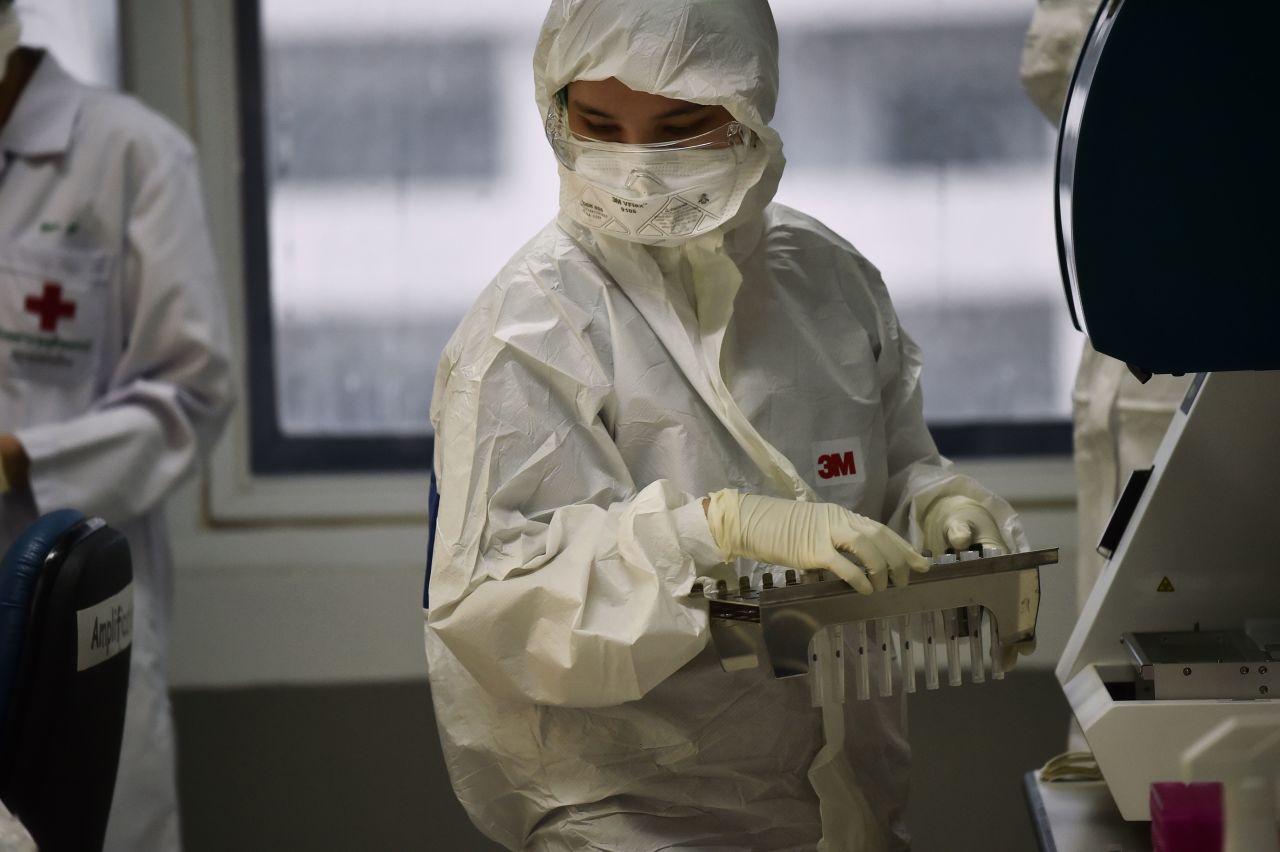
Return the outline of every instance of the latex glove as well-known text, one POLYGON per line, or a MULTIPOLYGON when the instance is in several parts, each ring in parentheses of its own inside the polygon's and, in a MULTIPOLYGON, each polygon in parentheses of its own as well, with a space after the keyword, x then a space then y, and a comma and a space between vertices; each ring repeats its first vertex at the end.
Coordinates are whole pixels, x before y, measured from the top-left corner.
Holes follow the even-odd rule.
POLYGON ((939 498, 929 505, 922 522, 925 548, 936 554, 941 554, 949 548, 959 551, 978 545, 999 547, 1006 553, 1009 549, 995 519, 981 503, 969 497, 961 495, 952 495, 939 498))
POLYGON ((886 526, 835 504, 802 502, 756 495, 742 495, 730 488, 709 496, 706 506, 711 535, 727 558, 741 557, 801 570, 829 569, 863 595, 886 588, 889 577, 897 587, 907 585, 911 571, 927 572, 930 564, 903 539, 886 526))

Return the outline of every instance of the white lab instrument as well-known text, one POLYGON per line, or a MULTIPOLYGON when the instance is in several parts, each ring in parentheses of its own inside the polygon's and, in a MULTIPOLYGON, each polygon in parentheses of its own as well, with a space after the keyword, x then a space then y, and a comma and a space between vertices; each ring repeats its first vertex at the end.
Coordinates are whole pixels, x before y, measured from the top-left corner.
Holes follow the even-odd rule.
POLYGON ((1076 321, 1099 353, 1121 359, 1138 376, 1196 374, 1148 470, 1131 477, 1097 549, 1108 559, 1057 668, 1057 675, 1123 818, 1147 819, 1150 785, 1182 778, 1179 756, 1223 721, 1278 718, 1275 690, 1276 624, 1280 622, 1280 577, 1270 516, 1280 464, 1280 353, 1274 326, 1280 307, 1273 250, 1265 236, 1277 231, 1273 144, 1257 128, 1257 92, 1274 86, 1271 36, 1280 20, 1276 7, 1258 3, 1247 17, 1208 15, 1196 0, 1113 0, 1100 6, 1080 57, 1063 116, 1058 158, 1057 225, 1064 287, 1076 321))
POLYGON ((1113 522, 1114 551, 1072 635, 1056 673, 1123 816, 1130 820, 1147 819, 1149 785, 1182 778, 1179 756, 1213 728, 1228 719, 1280 718, 1280 669, 1271 657, 1280 649, 1263 628, 1280 617, 1280 569, 1275 556, 1274 528, 1258 514, 1273 504, 1276 475, 1280 470, 1280 445, 1275 436, 1280 417, 1280 372, 1244 372, 1201 375, 1172 423, 1144 487, 1134 483, 1126 494, 1134 511, 1121 531, 1127 500, 1113 522))
POLYGON ((1223 852, 1280 852, 1280 834, 1277 822, 1277 783, 1280 779, 1280 716, 1272 717, 1233 717, 1225 720, 1187 750, 1182 757, 1184 777, 1191 782, 1207 780, 1222 783, 1225 831, 1223 852))

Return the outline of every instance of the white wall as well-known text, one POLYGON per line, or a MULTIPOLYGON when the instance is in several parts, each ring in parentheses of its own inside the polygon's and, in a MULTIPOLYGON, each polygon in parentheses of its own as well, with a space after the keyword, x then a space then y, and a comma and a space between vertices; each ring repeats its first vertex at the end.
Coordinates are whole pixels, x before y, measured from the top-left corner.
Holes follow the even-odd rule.
MULTIPOLYGON (((247 431, 242 407, 204 476, 184 487, 168 506, 178 569, 171 665, 175 687, 348 682, 425 677, 421 641, 421 601, 426 542, 425 507, 426 483, 423 477, 302 477, 265 481, 250 476, 246 463, 247 431)), ((128 51, 124 77, 132 88, 187 129, 200 146, 212 229, 227 283, 238 365, 244 371, 237 137, 231 4, 168 0, 122 0, 122 17, 128 51)), ((1062 566, 1044 571, 1039 651, 1028 663, 1051 668, 1065 644, 1075 612, 1073 479, 1067 459, 966 465, 1020 508, 1034 544, 1062 547, 1062 566)))

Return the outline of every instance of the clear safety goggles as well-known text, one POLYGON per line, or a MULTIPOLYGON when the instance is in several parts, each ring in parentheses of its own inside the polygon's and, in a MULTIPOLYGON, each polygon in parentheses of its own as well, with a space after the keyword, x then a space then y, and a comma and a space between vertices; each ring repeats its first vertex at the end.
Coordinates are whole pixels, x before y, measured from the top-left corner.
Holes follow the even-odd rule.
POLYGON ((566 110, 563 105, 556 103, 549 109, 545 122, 545 133, 558 160, 567 170, 577 171, 579 161, 585 156, 622 154, 644 158, 663 159, 682 152, 728 152, 737 163, 745 158, 747 150, 754 145, 754 134, 740 122, 732 121, 710 131, 688 138, 666 142, 639 144, 616 143, 593 139, 572 132, 569 128, 566 110))

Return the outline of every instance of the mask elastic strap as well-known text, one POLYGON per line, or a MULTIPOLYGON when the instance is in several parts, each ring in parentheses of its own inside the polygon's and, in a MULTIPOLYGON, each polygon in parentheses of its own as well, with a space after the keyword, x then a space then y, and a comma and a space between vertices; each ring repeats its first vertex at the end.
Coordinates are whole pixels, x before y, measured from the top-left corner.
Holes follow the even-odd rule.
POLYGON ((721 403, 718 413, 724 426, 738 441, 760 470, 784 492, 799 500, 816 501, 816 495, 788 458, 764 438, 741 410, 725 383, 720 363, 724 339, 733 310, 734 298, 743 281, 741 271, 725 250, 723 233, 718 231, 690 241, 685 248, 693 279, 696 315, 701 336, 700 349, 707 377, 721 403))

